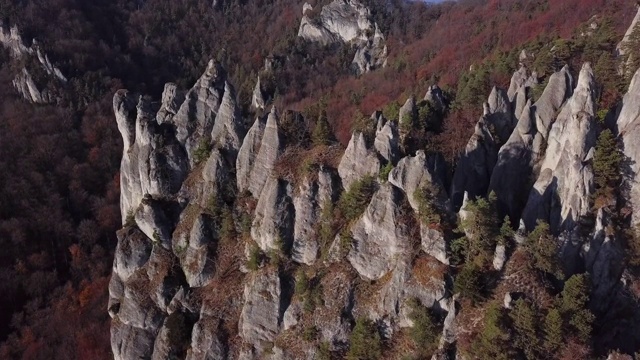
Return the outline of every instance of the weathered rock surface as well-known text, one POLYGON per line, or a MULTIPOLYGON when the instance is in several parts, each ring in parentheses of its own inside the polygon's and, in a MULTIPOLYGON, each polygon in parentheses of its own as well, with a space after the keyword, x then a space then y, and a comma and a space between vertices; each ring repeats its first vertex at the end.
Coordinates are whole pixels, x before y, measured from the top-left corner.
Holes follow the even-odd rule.
POLYGON ((388 183, 382 186, 374 195, 371 202, 358 222, 352 227, 352 235, 353 241, 352 248, 348 255, 348 260, 361 276, 370 280, 377 280, 393 269, 398 258, 407 254, 410 246, 407 226, 399 221, 402 213, 400 205, 403 198, 402 192, 394 186, 388 183))
POLYGON ((441 89, 436 85, 431 85, 425 95, 424 100, 430 103, 435 110, 440 112, 444 111, 446 107, 446 103, 444 95, 441 89))
POLYGON ((352 136, 338 167, 338 171, 341 178, 344 189, 349 189, 352 184, 367 175, 375 176, 378 172, 381 166, 381 162, 378 157, 377 153, 368 147, 363 134, 356 131, 352 136))
POLYGON ((281 312, 280 306, 281 284, 277 272, 265 270, 252 275, 248 280, 244 288, 244 304, 241 315, 239 327, 240 331, 240 335, 245 343, 249 344, 259 351, 262 350, 263 342, 273 342, 279 330, 281 313, 284 313, 284 308, 281 312))
POLYGON ((236 171, 237 185, 239 192, 248 191, 252 172, 261 144, 266 124, 267 118, 266 116, 262 118, 257 117, 253 125, 249 130, 240 148, 236 162, 236 171))
MULTIPOLYGON (((490 185, 490 191, 494 191, 497 197, 499 209, 510 217, 513 223, 518 221, 526 204, 531 187, 534 182, 533 176, 536 165, 543 156, 542 152, 546 144, 547 133, 545 129, 549 126, 562 106, 571 95, 573 81, 567 67, 551 75, 548 84, 539 100, 533 105, 529 99, 524 106, 521 113, 517 115, 518 121, 516 127, 506 142, 500 149, 495 167, 491 176, 490 185), (547 125, 540 129, 538 123, 547 125)), ((522 91, 523 87, 520 87, 519 95, 522 91)))
POLYGON ((188 284, 192 288, 204 286, 212 277, 214 272, 215 250, 215 243, 208 219, 202 214, 196 216, 191 229, 184 242, 174 242, 174 251, 178 256, 188 284))
MULTIPOLYGON (((557 115, 559 110, 564 102, 572 95, 574 83, 574 80, 566 64, 560 71, 550 76, 547 87, 540 98, 536 103, 536 109, 535 113, 536 123, 536 127, 542 139, 547 140, 551 129, 551 126, 557 115)), ((541 145, 535 149, 539 155, 541 151, 540 149, 541 145)))
POLYGON ((490 130, 488 120, 485 115, 477 124, 474 133, 468 143, 459 161, 452 181, 451 192, 451 205, 456 212, 462 205, 464 194, 468 193, 470 198, 474 198, 485 195, 489 186, 490 179, 492 172, 497 160, 498 147, 490 130))
POLYGON ((220 360, 227 359, 228 355, 223 343, 220 339, 215 328, 211 325, 217 320, 211 319, 204 315, 193 326, 191 341, 191 346, 187 353, 186 360, 220 360))
POLYGON ((239 117, 235 99, 235 92, 232 86, 226 80, 226 73, 218 62, 211 60, 205 72, 191 89, 186 93, 184 101, 177 112, 171 119, 176 128, 176 138, 183 146, 188 156, 190 167, 194 166, 196 162, 196 154, 207 147, 214 147, 228 152, 230 157, 234 159, 244 135, 244 121, 239 117))
POLYGON ((383 121, 385 120, 381 115, 379 120, 374 143, 374 147, 379 154, 388 162, 392 163, 396 163, 400 154, 398 129, 394 121, 383 121))
MULTIPOLYGON (((516 98, 520 89, 530 87, 537 84, 537 79, 534 73, 530 75, 528 70, 525 65, 520 67, 512 76, 510 81, 510 85, 507 91, 507 96, 512 103, 512 104, 516 102, 516 98)), ((515 114, 517 117, 518 113, 516 110, 515 114)))
MULTIPOLYGON (((593 172, 590 162, 592 158, 596 139, 595 112, 595 81, 592 69, 588 63, 582 66, 577 86, 572 96, 561 110, 549 133, 547 149, 541 167, 540 174, 531 192, 523 213, 523 219, 527 229, 533 229, 538 219, 547 221, 553 231, 571 230, 579 219, 589 212, 589 197, 593 191, 593 172)), ((542 122, 537 122, 538 130, 542 122)))
POLYGON ((404 191, 411 206, 415 211, 419 211, 419 204, 414 195, 417 190, 425 186, 431 186, 440 193, 441 200, 446 202, 446 192, 444 189, 444 179, 445 173, 444 164, 438 156, 427 156, 423 150, 418 150, 415 156, 407 156, 400 160, 397 165, 389 174, 388 181, 404 191))
MULTIPOLYGON (((375 137, 354 133, 336 171, 333 158, 317 164, 320 171, 281 178, 280 156, 296 149, 283 136, 291 132, 289 117, 279 121, 276 111, 256 120, 246 136, 232 86, 225 79, 224 71, 213 64, 189 93, 183 94, 172 84, 167 84, 159 105, 121 90, 114 98, 114 109, 124 144, 122 168, 123 211, 127 226, 120 233, 109 291, 108 312, 113 319, 112 342, 115 358, 172 358, 177 350, 171 346, 170 320, 184 313, 191 336, 184 348, 188 359, 283 359, 314 358, 316 350, 301 349, 296 341, 284 347, 282 339, 299 340, 310 326, 318 330, 314 340, 327 343, 332 351, 345 351, 354 319, 363 316, 374 320, 384 338, 391 338, 400 328, 412 326, 410 298, 446 316, 438 354, 445 355, 457 341, 456 302, 450 295, 448 244, 440 224, 420 224, 421 207, 414 193, 428 186, 443 217, 449 218, 445 170, 440 156, 429 156, 422 150, 403 158, 396 121, 387 121, 377 112, 372 119, 377 122, 375 137), (319 262, 318 226, 325 206, 336 203, 342 186, 345 190, 366 175, 375 176, 377 189, 361 216, 329 235, 336 238, 324 262, 319 262), (300 270, 310 275, 308 288, 299 294, 294 278, 300 270), (377 178, 383 163, 395 164, 386 181, 377 178), (235 243, 222 241, 223 228, 231 226, 235 243), (260 250, 247 258, 241 255, 255 243, 260 250), (202 152, 196 146, 204 142, 212 148, 202 152)), ((514 75, 515 93, 494 88, 453 178, 451 190, 455 208, 495 188, 507 187, 500 196, 515 223, 526 204, 524 222, 529 230, 538 218, 550 221, 553 232, 567 231, 566 242, 585 241, 570 231, 587 212, 593 182, 591 166, 595 136, 595 87, 591 68, 585 64, 572 96, 572 79, 566 68, 553 75, 543 96, 533 105, 526 96, 532 77, 526 72, 514 75), (531 191, 527 204, 516 196, 531 191), (537 174, 534 188, 525 181, 537 174), (521 95, 527 102, 517 105, 521 95), (513 114, 520 105, 522 113, 513 114)), ((599 213, 595 231, 586 246, 575 248, 574 256, 593 277, 594 297, 608 303, 610 294, 621 289, 621 253, 616 235, 610 231, 607 217, 599 213)), ((618 120, 621 138, 633 133, 640 108, 629 94, 618 120)), ((493 255, 493 269, 508 272, 510 251, 499 245, 493 255)), ((416 101, 410 98, 400 111, 399 122, 417 117, 416 101)), ((446 102, 435 88, 430 88, 427 100, 436 110, 446 102)))
POLYGON ((421 224, 420 228, 421 242, 421 249, 427 254, 435 258, 442 263, 448 265, 449 261, 447 253, 447 243, 444 236, 443 232, 441 230, 432 228, 429 225, 421 224))
POLYGON ((265 108, 266 100, 265 102, 265 97, 262 90, 260 78, 259 76, 258 79, 254 88, 254 90, 252 94, 252 107, 255 109, 263 110, 265 108))
POLYGON ((621 244, 621 240, 617 237, 612 228, 608 228, 611 224, 610 216, 601 207, 596 216, 596 224, 591 239, 583 247, 585 266, 591 277, 592 291, 591 295, 594 306, 600 312, 606 311, 617 294, 616 287, 621 286, 620 279, 624 269, 624 254, 621 244))
POLYGON ((632 35, 637 25, 640 20, 640 8, 639 8, 629 27, 625 33, 623 39, 617 44, 616 48, 616 52, 618 56, 624 56, 629 52, 627 48, 632 41, 632 35))
POLYGON ((310 177, 306 177, 296 193, 293 197, 293 203, 295 210, 295 220, 292 253, 292 258, 295 262, 311 265, 317 260, 320 245, 316 237, 317 225, 321 218, 323 208, 336 200, 337 196, 339 184, 337 180, 337 175, 332 170, 325 168, 321 168, 317 175, 317 180, 312 180, 310 177))
POLYGON ((499 147, 500 146, 507 141, 515 126, 515 118, 513 115, 510 101, 505 91, 494 86, 485 105, 484 114, 487 118, 487 122, 493 126, 495 134, 495 140, 499 147))
POLYGON ((352 70, 357 74, 361 74, 372 71, 378 68, 385 67, 387 64, 388 51, 384 37, 376 25, 373 37, 374 38, 368 39, 361 44, 356 52, 352 61, 352 70))
MULTIPOLYGON (((275 108, 272 109, 269 115, 268 115, 260 145, 251 168, 247 185, 247 188, 255 198, 259 197, 275 165, 277 159, 283 149, 284 143, 280 133, 278 122, 278 117, 275 108)), ((249 144, 250 149, 251 148, 253 144, 249 144)), ((249 153, 249 158, 252 156, 249 153)))
POLYGON ((290 186, 281 180, 271 177, 267 181, 258 201, 251 229, 251 237, 257 243, 261 250, 267 252, 272 249, 277 250, 281 250, 281 246, 289 249, 293 233, 295 212, 292 200, 290 196, 291 192, 290 186))

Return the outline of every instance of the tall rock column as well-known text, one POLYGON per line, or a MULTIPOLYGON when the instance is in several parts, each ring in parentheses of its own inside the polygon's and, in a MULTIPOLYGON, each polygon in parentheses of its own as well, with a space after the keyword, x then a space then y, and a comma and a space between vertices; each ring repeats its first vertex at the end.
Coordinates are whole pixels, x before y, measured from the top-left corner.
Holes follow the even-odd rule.
POLYGON ((544 159, 540 168, 540 173, 534 185, 523 213, 523 221, 528 230, 534 229, 537 220, 548 221, 553 232, 558 232, 573 229, 577 221, 590 211, 589 198, 593 191, 593 172, 591 162, 596 141, 595 110, 595 79, 590 64, 586 63, 582 67, 576 88, 572 96, 566 104, 551 127, 544 159))

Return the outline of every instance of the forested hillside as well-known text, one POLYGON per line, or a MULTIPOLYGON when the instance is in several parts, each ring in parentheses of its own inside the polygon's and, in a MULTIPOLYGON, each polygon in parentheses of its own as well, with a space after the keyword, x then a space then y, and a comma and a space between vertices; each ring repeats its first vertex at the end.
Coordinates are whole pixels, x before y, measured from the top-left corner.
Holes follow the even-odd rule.
MULTIPOLYGON (((583 91, 593 93, 597 120, 597 145, 592 155, 596 193, 590 195, 588 228, 603 216, 607 234, 622 234, 626 282, 637 300, 640 290, 637 274, 640 251, 635 231, 619 173, 625 162, 616 156, 622 138, 616 121, 624 111, 623 95, 633 92, 632 77, 640 63, 640 36, 634 31, 621 54, 618 45, 637 11, 635 2, 624 0, 463 0, 433 4, 402 0, 362 0, 385 39, 388 55, 386 66, 357 76, 350 67, 357 49, 349 43, 325 46, 298 37, 304 1, 268 0, 75 0, 23 1, 1 0, 0 12, 3 28, 15 27, 26 45, 34 40, 68 81, 50 79, 35 57, 16 57, 6 45, 0 52, 0 263, 0 358, 45 359, 113 359, 110 340, 109 285, 118 231, 131 217, 120 212, 122 141, 114 111, 114 94, 125 87, 137 103, 139 94, 156 108, 169 81, 186 93, 216 59, 228 83, 233 85, 238 114, 248 129, 257 117, 266 120, 272 104, 282 117, 282 152, 274 171, 295 186, 312 170, 335 168, 355 129, 362 134, 362 143, 369 145, 379 130, 367 119, 374 112, 400 128, 400 154, 419 158, 418 152, 443 155, 436 170, 442 171, 442 194, 433 189, 414 189, 398 214, 414 209, 420 216, 397 216, 419 238, 422 222, 447 235, 447 265, 423 254, 412 260, 410 269, 428 280, 436 272, 462 307, 458 320, 466 331, 457 340, 459 352, 483 358, 603 358, 616 349, 629 354, 640 350, 640 344, 621 341, 618 334, 637 327, 611 325, 619 320, 637 315, 637 306, 622 307, 612 313, 588 305, 592 290, 582 268, 565 277, 553 251, 544 245, 558 233, 543 222, 523 234, 515 233, 525 206, 512 212, 501 193, 488 195, 489 184, 465 204, 452 205, 468 213, 460 224, 434 203, 456 184, 455 171, 467 160, 465 151, 493 86, 508 89, 513 75, 523 64, 536 81, 526 91, 532 105, 541 98, 553 75, 563 70, 576 86, 585 62, 590 62, 594 80, 583 91), (510 256, 504 270, 537 294, 534 302, 514 298, 508 312, 499 303, 510 285, 490 269, 497 244, 510 256), (48 89, 54 101, 35 104, 24 99, 11 83, 26 68, 37 86, 48 89), (442 90, 442 108, 436 108, 421 100, 434 84, 442 90), (252 108, 252 97, 259 76, 267 105, 265 109, 252 108), (403 123, 404 103, 414 97, 413 121, 403 123), (488 243, 474 244, 473 238, 491 239, 488 243)), ((388 358, 409 352, 418 358, 434 353, 445 320, 442 314, 411 301, 413 331, 404 330, 398 338, 385 338, 365 316, 351 317, 350 346, 325 349, 318 328, 309 325, 299 337, 319 348, 318 354, 353 359, 388 358)), ((332 207, 323 210, 317 234, 325 246, 342 235, 343 253, 350 245, 347 229, 355 226, 371 201, 402 198, 386 181, 401 159, 388 155, 373 175, 342 184, 332 207)), ((319 270, 270 252, 248 247, 248 272, 275 271, 296 285, 291 296, 307 315, 320 305, 319 293, 335 284, 319 270)), ((243 192, 206 204, 208 218, 236 242, 250 237, 244 218, 260 208, 259 195, 243 192)), ((335 278, 357 282, 359 300, 375 293, 390 277, 355 281, 354 269, 346 269, 345 260, 336 265, 335 278)), ((193 146, 203 168, 213 149, 198 143, 193 146)), ((221 243, 218 256, 236 270, 236 257, 224 258, 234 245, 221 243)), ((314 0, 308 16, 313 21, 330 1, 314 0)), ((219 323, 230 338, 238 333, 238 324, 219 323)), ((186 328, 192 319, 171 320, 186 328)), ((229 293, 242 296, 240 284, 229 293)), ((495 142, 502 147, 508 136, 495 142)), ((572 87, 563 99, 568 103, 572 87)))

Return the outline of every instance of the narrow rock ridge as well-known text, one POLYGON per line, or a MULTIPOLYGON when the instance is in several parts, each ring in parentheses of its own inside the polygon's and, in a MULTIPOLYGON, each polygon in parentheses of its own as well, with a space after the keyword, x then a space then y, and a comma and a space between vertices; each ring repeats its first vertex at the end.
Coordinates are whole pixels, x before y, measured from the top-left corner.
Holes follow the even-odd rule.
MULTIPOLYGON (((309 326, 317 327, 316 340, 327 343, 331 351, 344 351, 356 317, 374 320, 386 340, 405 327, 413 326, 410 299, 439 313, 445 320, 438 353, 443 355, 457 339, 456 302, 447 273, 450 249, 444 234, 450 229, 420 212, 427 210, 416 192, 425 191, 438 216, 453 218, 455 209, 497 186, 512 186, 498 198, 508 203, 521 192, 529 196, 506 210, 515 213, 514 224, 523 208, 527 231, 539 218, 550 222, 553 231, 578 244, 571 254, 592 274, 596 293, 604 299, 612 291, 621 287, 617 235, 608 233, 608 214, 600 213, 588 244, 572 229, 589 210, 588 201, 593 189, 591 163, 595 138, 595 83, 590 65, 583 65, 575 92, 567 67, 552 75, 543 95, 534 105, 528 97, 518 118, 513 112, 519 95, 527 97, 528 79, 522 81, 511 98, 509 92, 494 87, 452 180, 451 197, 446 194, 447 174, 442 157, 414 148, 415 154, 401 149, 398 122, 416 120, 418 104, 410 97, 394 121, 388 121, 377 111, 366 133, 355 131, 336 169, 334 160, 306 165, 295 176, 281 175, 280 165, 293 151, 308 163, 309 149, 286 139, 290 118, 283 116, 281 121, 275 108, 255 121, 246 134, 233 89, 222 68, 213 61, 193 88, 185 93, 168 83, 159 104, 121 89, 115 94, 113 106, 124 147, 121 172, 123 227, 119 232, 109 292, 108 310, 112 320, 112 347, 115 359, 175 357, 181 347, 187 359, 220 358, 256 359, 271 358, 313 358, 319 351, 314 346, 282 345, 282 336, 301 334, 309 326), (320 236, 320 226, 335 221, 341 206, 340 194, 365 176, 373 176, 372 196, 340 230, 332 228, 320 236), (177 320, 192 334, 178 346, 172 345, 171 330, 177 320), (390 170, 386 179, 380 177, 383 165, 390 170), (303 272, 307 278, 306 286, 300 285, 303 272)), ((639 79, 633 81, 618 120, 621 138, 633 134, 640 107, 634 99, 640 94, 639 79)), ((493 255, 493 269, 507 273, 514 270, 509 248, 499 245, 493 255)), ((439 89, 433 86, 425 98, 435 107, 446 103, 439 89)))
MULTIPOLYGON (((53 65, 46 54, 42 51, 40 46, 34 38, 31 46, 26 46, 18 28, 15 24, 8 29, 0 20, 0 43, 6 48, 10 50, 12 57, 19 60, 27 57, 31 57, 36 59, 39 65, 50 78, 63 85, 67 82, 67 79, 62 73, 59 68, 53 65)), ((23 67, 21 71, 16 75, 12 82, 13 86, 24 99, 30 102, 39 104, 54 103, 59 99, 53 88, 38 86, 34 80, 29 69, 23 67)))
POLYGON ((540 174, 532 189, 523 214, 523 221, 529 231, 535 227, 537 219, 547 221, 554 232, 571 231, 579 220, 589 212, 589 198, 593 191, 593 172, 591 165, 596 139, 595 112, 595 79, 590 65, 586 62, 581 69, 577 86, 572 96, 565 104, 549 132, 547 149, 540 167, 540 174))

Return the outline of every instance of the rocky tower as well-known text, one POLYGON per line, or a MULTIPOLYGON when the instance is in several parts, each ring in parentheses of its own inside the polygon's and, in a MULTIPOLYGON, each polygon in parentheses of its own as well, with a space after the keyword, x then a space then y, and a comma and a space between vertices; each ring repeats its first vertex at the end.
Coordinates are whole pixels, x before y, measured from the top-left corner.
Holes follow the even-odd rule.
MULTIPOLYGON (((554 232, 572 230, 578 220, 589 212, 589 199, 593 191, 593 171, 590 163, 593 156, 596 139, 595 114, 595 80, 591 67, 588 63, 583 65, 576 88, 572 96, 563 107, 550 129, 544 159, 541 164, 538 178, 533 187, 523 213, 523 221, 528 230, 533 229, 539 219, 547 221, 554 232)), ((546 128, 542 126, 538 124, 538 128, 546 128)))

